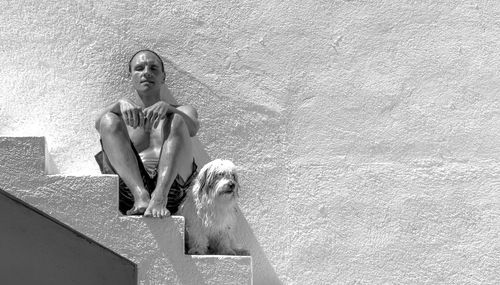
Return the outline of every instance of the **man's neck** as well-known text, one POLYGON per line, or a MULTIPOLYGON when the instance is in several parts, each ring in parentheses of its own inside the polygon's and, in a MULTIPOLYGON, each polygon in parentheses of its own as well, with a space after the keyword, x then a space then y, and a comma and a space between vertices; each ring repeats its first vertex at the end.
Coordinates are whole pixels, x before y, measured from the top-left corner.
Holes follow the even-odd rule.
POLYGON ((138 93, 139 96, 141 100, 145 107, 148 107, 160 101, 161 100, 161 96, 159 90, 158 92, 150 93, 138 93))

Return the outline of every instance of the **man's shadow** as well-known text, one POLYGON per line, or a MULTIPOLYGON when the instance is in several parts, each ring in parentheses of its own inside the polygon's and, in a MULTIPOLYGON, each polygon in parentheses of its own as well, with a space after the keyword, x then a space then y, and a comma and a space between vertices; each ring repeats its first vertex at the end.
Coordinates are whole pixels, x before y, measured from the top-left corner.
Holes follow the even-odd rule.
MULTIPOLYGON (((238 114, 252 110, 256 110, 270 114, 272 116, 277 116, 280 114, 273 114, 273 111, 263 110, 263 106, 253 105, 247 102, 240 102, 231 98, 219 96, 207 85, 201 82, 187 72, 182 70, 172 62, 164 59, 166 77, 166 81, 162 92, 162 96, 172 95, 180 104, 189 104, 195 107, 200 115, 200 119, 203 127, 204 120, 212 124, 221 123, 221 119, 217 116, 224 113, 224 116, 233 118, 233 122, 222 121, 226 124, 242 124, 242 121, 238 122, 238 114), (213 116, 207 118, 207 114, 213 116)), ((254 284, 282 284, 254 234, 248 222, 242 213, 238 208, 238 224, 236 236, 243 247, 249 251, 253 259, 253 266, 254 284)), ((212 160, 206 149, 198 137, 193 138, 194 155, 199 169, 205 164, 212 160)), ((219 135, 224 136, 224 132, 219 135)), ((211 136, 217 136, 216 133, 211 136)))

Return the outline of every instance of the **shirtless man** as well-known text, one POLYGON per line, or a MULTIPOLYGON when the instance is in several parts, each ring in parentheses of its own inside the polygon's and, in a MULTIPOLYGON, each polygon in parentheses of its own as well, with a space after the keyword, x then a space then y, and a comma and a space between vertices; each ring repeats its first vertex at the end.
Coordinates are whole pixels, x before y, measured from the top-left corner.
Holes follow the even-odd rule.
POLYGON ((157 54, 149 50, 141 50, 132 57, 129 63, 129 68, 132 84, 136 91, 139 99, 135 103, 126 99, 122 99, 104 109, 97 118, 95 126, 100 135, 103 151, 95 156, 103 173, 119 174, 120 180, 120 212, 129 215, 141 215, 155 217, 165 217, 176 212, 192 179, 196 176, 196 165, 194 161, 191 137, 195 136, 199 128, 199 123, 196 110, 190 106, 178 106, 173 97, 164 99, 160 98, 160 92, 165 80, 165 74, 163 62, 157 54))

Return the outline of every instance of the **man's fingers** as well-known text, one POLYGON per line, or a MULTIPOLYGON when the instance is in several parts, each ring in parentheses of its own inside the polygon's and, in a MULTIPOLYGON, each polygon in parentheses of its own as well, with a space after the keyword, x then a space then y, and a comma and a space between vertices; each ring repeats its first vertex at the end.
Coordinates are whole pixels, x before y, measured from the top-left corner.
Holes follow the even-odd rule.
POLYGON ((153 113, 151 112, 146 111, 144 115, 145 115, 146 120, 151 121, 152 121, 152 119, 153 113))
POLYGON ((138 124, 137 125, 138 121, 138 117, 137 110, 133 110, 132 112, 131 121, 131 126, 134 128, 136 128, 138 124))
POLYGON ((144 128, 144 121, 145 121, 143 113, 140 111, 139 113, 138 111, 139 122, 138 126, 142 128, 143 126, 144 128))
POLYGON ((161 121, 162 120, 166 117, 164 116, 158 116, 156 120, 155 121, 154 127, 157 128, 161 121))
POLYGON ((160 116, 158 114, 154 114, 156 115, 153 117, 154 128, 158 128, 157 127, 160 121, 160 116))
POLYGON ((156 121, 158 117, 158 114, 157 113, 153 113, 152 117, 152 121, 156 121))
POLYGON ((168 113, 168 109, 166 110, 157 106, 154 105, 148 108, 147 108, 143 111, 144 119, 144 123, 145 129, 147 125, 151 128, 157 128, 159 125, 161 120, 164 119, 165 115, 168 113))
POLYGON ((152 113, 147 110, 144 113, 143 111, 144 124, 144 128, 148 130, 151 129, 152 125, 152 121, 151 116, 152 118, 152 113))
POLYGON ((148 118, 149 126, 151 127, 155 127, 155 122, 157 115, 156 113, 151 112, 148 114, 148 118))
POLYGON ((123 113, 124 119, 124 121, 126 125, 130 125, 130 118, 131 114, 130 111, 126 110, 128 111, 126 111, 123 113))
POLYGON ((152 126, 152 122, 151 121, 146 119, 145 117, 144 120, 144 128, 146 131, 151 130, 152 126))

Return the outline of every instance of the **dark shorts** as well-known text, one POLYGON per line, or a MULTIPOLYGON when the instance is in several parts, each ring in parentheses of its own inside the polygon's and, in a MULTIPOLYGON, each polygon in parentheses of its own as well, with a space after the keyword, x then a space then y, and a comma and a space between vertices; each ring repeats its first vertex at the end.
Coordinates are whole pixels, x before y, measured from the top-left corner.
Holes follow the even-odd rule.
MULTIPOLYGON (((189 178, 185 181, 178 174, 168 193, 167 209, 169 210, 171 214, 175 214, 178 210, 179 206, 184 199, 187 191, 197 174, 197 165, 193 159, 192 169, 192 173, 189 178)), ((121 178, 119 178, 119 211, 125 215, 127 210, 131 209, 134 203, 134 199, 130 190, 121 178)), ((146 190, 151 194, 155 188, 157 180, 157 175, 153 177, 149 176, 137 151, 131 142, 131 145, 137 160, 140 173, 146 190)), ((102 174, 117 174, 110 162, 104 150, 102 150, 94 156, 99 166, 102 174)))

